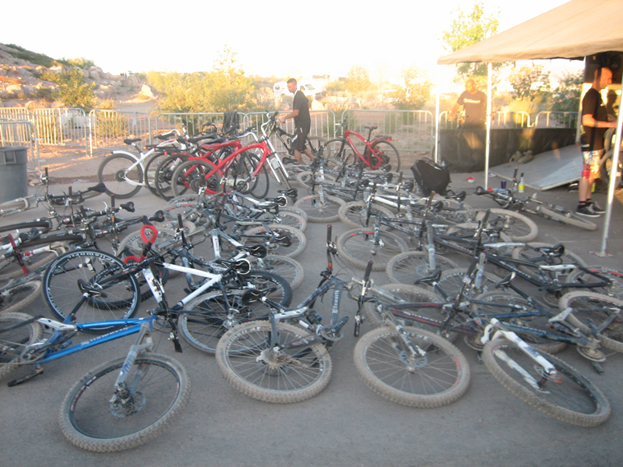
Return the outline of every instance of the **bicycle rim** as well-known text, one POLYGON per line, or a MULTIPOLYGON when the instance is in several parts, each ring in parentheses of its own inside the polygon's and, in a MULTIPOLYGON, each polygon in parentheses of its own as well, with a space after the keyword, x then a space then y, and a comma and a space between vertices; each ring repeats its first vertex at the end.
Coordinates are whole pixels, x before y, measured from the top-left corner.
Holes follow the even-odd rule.
POLYGON ((609 402, 598 388, 571 366, 553 356, 543 352, 538 352, 554 365, 558 373, 558 377, 544 377, 541 366, 519 349, 518 345, 505 339, 496 339, 486 344, 482 354, 484 363, 495 378, 512 393, 528 404, 551 416, 571 424, 587 427, 592 427, 602 424, 609 418, 611 411, 609 402), (527 382, 526 378, 539 385, 535 387, 527 382))
POLYGON ((112 398, 116 380, 125 361, 125 357, 104 364, 85 375, 69 392, 63 402, 59 419, 62 432, 72 444, 89 451, 102 452, 118 451, 137 446, 146 442, 164 431, 180 413, 190 398, 190 381, 183 367, 177 361, 154 353, 138 357, 128 372, 127 380, 128 393, 116 402, 112 398))

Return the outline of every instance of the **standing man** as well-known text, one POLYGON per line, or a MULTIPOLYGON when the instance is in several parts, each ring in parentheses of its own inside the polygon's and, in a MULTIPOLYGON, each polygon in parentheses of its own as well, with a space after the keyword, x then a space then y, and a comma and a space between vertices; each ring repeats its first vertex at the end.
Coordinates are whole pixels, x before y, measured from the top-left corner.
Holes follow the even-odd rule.
POLYGON ((296 79, 292 78, 287 81, 287 85, 289 92, 294 93, 293 108, 292 112, 281 118, 280 123, 284 122, 288 119, 294 118, 295 124, 295 129, 292 141, 292 147, 294 151, 295 161, 288 157, 284 157, 283 162, 288 163, 296 162, 297 164, 301 164, 301 152, 303 152, 313 161, 314 157, 312 153, 305 143, 310 130, 311 122, 309 108, 309 101, 302 91, 297 90, 297 83, 296 79))
POLYGON ((591 199, 592 186, 595 179, 599 177, 599 163, 604 151, 604 134, 608 128, 616 128, 616 122, 609 121, 606 107, 602 99, 600 91, 612 83, 612 71, 608 68, 603 67, 596 69, 592 86, 586 93, 582 100, 582 122, 583 132, 581 141, 583 160, 583 168, 579 184, 579 204, 576 210, 577 214, 589 217, 597 217, 605 211, 591 199))
POLYGON ((485 127, 486 112, 487 98, 486 94, 478 90, 474 80, 470 78, 466 83, 466 89, 459 97, 453 108, 449 114, 449 118, 451 121, 461 106, 463 106, 466 114, 462 127, 476 129, 485 127))

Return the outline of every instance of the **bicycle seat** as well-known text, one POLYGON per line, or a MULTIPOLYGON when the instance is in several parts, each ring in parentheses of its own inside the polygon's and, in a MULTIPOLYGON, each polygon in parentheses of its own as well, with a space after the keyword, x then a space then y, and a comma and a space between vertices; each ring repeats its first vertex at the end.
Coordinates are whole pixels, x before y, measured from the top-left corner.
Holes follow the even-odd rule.
POLYGON ((141 140, 141 138, 134 138, 132 139, 124 139, 124 143, 127 145, 131 145, 137 142, 140 142, 141 140))
POLYGON ((452 196, 448 196, 448 198, 453 199, 457 201, 462 203, 465 200, 466 196, 466 191, 463 191, 457 194, 453 194, 452 196))
POLYGON ((478 186, 477 188, 476 186, 475 193, 476 195, 480 195, 489 194, 490 192, 482 187, 483 186, 478 186))
POLYGON ((563 244, 558 244, 551 247, 544 246, 540 247, 535 247, 535 250, 549 256, 554 256, 558 257, 562 256, 565 252, 565 248, 563 244))
POLYGON ((104 183, 103 182, 91 187, 87 188, 87 191, 93 191, 101 193, 103 193, 106 191, 106 187, 104 183))

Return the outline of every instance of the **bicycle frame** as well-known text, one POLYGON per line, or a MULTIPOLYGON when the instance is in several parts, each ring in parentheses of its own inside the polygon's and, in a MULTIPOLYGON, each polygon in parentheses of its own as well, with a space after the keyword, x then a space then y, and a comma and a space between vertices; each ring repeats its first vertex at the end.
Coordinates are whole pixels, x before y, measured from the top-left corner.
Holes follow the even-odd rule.
POLYGON ((362 163, 363 163, 372 170, 381 168, 383 160, 378 157, 372 146, 378 141, 390 141, 390 139, 386 137, 381 137, 370 141, 371 134, 375 127, 368 127, 369 131, 368 138, 366 138, 358 132, 348 129, 344 122, 342 124, 343 130, 342 144, 338 153, 341 154, 345 148, 347 143, 362 163), (352 139, 360 140, 365 146, 363 154, 357 149, 352 139), (373 156, 376 161, 371 160, 373 156))

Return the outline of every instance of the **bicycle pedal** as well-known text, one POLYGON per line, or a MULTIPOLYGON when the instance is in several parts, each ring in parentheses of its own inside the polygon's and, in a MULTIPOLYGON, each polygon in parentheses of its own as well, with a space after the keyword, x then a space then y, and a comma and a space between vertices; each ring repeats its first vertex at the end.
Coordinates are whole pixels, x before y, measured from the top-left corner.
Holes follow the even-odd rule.
POLYGON ((19 385, 28 381, 39 375, 43 374, 44 370, 43 367, 41 367, 37 369, 36 368, 35 372, 16 379, 7 383, 8 387, 13 387, 19 385))

